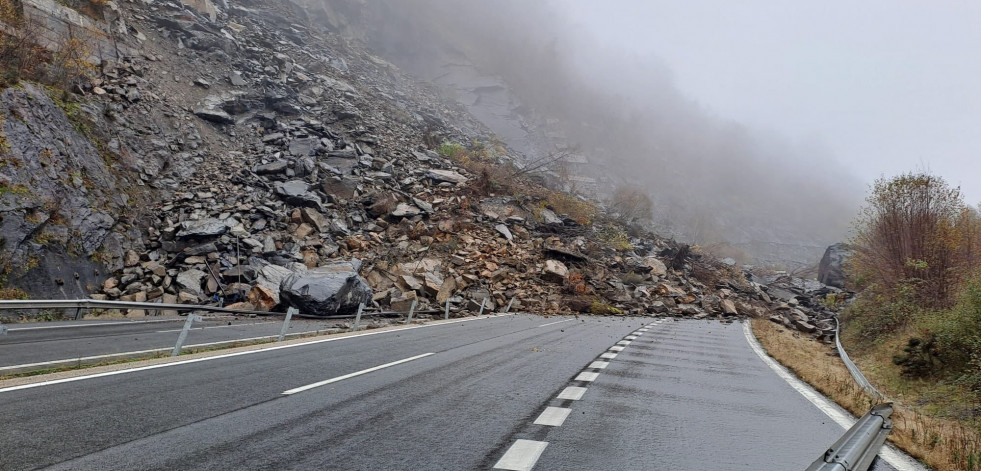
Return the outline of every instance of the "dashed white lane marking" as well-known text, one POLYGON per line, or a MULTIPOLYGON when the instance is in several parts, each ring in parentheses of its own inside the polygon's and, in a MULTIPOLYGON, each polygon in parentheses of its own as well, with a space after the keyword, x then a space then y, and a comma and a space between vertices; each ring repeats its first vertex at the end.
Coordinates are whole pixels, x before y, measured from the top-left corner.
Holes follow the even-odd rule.
POLYGON ((427 353, 415 356, 392 362, 363 370, 307 385, 292 389, 283 392, 282 395, 290 395, 347 379, 394 366, 429 356, 434 355, 434 353, 427 353))
POLYGON ((574 379, 577 381, 583 381, 590 382, 595 381, 598 377, 600 373, 592 372, 582 372, 574 379))
POLYGON ((494 469, 498 469, 514 471, 531 471, 548 444, 547 442, 518 439, 508 450, 502 458, 495 464, 494 469))
MULTIPOLYGON (((370 336, 416 329, 442 326, 493 317, 508 316, 513 314, 501 314, 481 317, 476 317, 423 325, 409 326, 397 329, 378 331, 372 331, 340 337, 333 337, 292 344, 276 346, 267 348, 186 360, 134 368, 41 382, 9 387, 0 389, 0 393, 84 380, 103 377, 157 369, 240 356, 256 354, 280 350, 343 340, 348 339, 370 336)), ((252 339, 238 339, 242 340, 254 340, 252 339)), ((198 346, 210 345, 202 344, 198 346)))
MULTIPOLYGON (((753 334, 749 322, 744 320, 743 325, 744 335, 752 350, 781 378, 824 413, 842 427, 846 429, 850 428, 856 421, 849 413, 819 393, 810 386, 798 379, 784 367, 778 363, 765 352, 753 334)), ((887 442, 885 446, 880 452, 880 457, 899 471, 923 471, 927 469, 887 442)))
POLYGON ((586 368, 595 369, 605 369, 610 363, 611 362, 603 361, 594 361, 586 368))
POLYGON ((625 337, 624 338, 624 339, 630 341, 635 340, 639 337, 636 335, 630 335, 625 337))
POLYGON ((627 340, 622 340, 618 342, 617 341, 617 345, 626 346, 630 345, 631 341, 627 340))
POLYGON ((562 425, 571 412, 569 408, 554 407, 548 406, 535 421, 534 424, 558 427, 562 425))
POLYGON ((577 401, 581 399, 587 390, 587 388, 583 387, 569 386, 564 389, 557 397, 558 399, 569 400, 575 400, 577 401))
POLYGON ((642 328, 637 330, 639 331, 637 332, 647 332, 651 329, 647 328, 642 328))
POLYGON ((606 352, 602 354, 599 357, 604 359, 611 360, 616 358, 618 354, 613 352, 606 352))
POLYGON ((540 325, 537 327, 543 327, 556 324, 561 323, 572 321, 575 319, 568 319, 566 320, 557 321, 540 325))
POLYGON ((624 350, 626 348, 622 346, 614 346, 609 349, 610 350, 616 352, 620 352, 624 350))

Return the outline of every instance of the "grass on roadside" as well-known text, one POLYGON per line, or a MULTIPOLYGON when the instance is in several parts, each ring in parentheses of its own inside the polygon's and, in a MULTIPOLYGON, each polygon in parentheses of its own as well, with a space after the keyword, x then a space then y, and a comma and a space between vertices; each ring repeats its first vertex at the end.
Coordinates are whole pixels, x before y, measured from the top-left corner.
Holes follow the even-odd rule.
MULTIPOLYGON (((813 340, 796 332, 792 332, 765 319, 753 319, 752 324, 754 335, 773 358, 796 373, 798 377, 857 416, 864 415, 875 401, 855 384, 841 360, 834 354, 832 347, 813 340)), ((981 471, 981 432, 951 420, 932 417, 917 412, 902 404, 897 403, 892 417, 894 428, 889 438, 894 444, 936 471, 981 471)))

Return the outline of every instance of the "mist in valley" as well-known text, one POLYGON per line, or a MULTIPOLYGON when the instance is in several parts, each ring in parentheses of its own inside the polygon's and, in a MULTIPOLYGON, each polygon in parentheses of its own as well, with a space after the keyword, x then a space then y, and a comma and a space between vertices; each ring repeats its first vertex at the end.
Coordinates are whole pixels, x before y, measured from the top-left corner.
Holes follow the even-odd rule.
MULTIPOLYGON (((795 102, 786 98, 787 77, 809 76, 814 82, 847 80, 850 70, 830 70, 820 57, 794 57, 801 69, 791 74, 758 80, 746 86, 746 74, 733 68, 766 69, 790 52, 779 44, 746 41, 760 50, 736 51, 759 62, 728 62, 729 72, 711 76, 679 75, 661 55, 721 63, 718 50, 672 42, 657 28, 676 29, 676 37, 684 38, 687 30, 728 23, 721 17, 734 8, 704 2, 687 9, 658 2, 623 1, 598 3, 580 1, 376 0, 364 2, 327 1, 326 18, 348 17, 346 34, 365 40, 386 59, 426 81, 440 85, 529 161, 564 151, 572 155, 562 174, 573 176, 569 189, 603 201, 617 188, 630 187, 645 190, 654 202, 653 224, 658 232, 749 262, 795 265, 815 264, 827 245, 847 238, 849 226, 862 201, 876 161, 890 157, 869 155, 865 167, 855 165, 855 148, 868 149, 869 138, 850 148, 824 134, 835 126, 808 128, 806 122, 817 119, 809 108, 792 109, 795 102), (686 85, 685 78, 724 90, 706 100, 686 85), (760 112, 741 115, 734 103, 751 99, 760 112)), ((786 12, 787 7, 771 8, 755 2, 733 20, 733 28, 750 28, 756 20, 766 25, 768 11, 786 12)), ((718 32, 720 42, 735 33, 753 37, 753 29, 718 32)), ((704 42, 712 44, 714 31, 703 30, 704 42)), ((841 95, 833 99, 859 101, 862 97, 841 95)), ((828 41, 835 42, 834 25, 829 25, 828 41)), ((842 114, 842 122, 857 122, 854 116, 842 114)), ((906 171, 883 167, 882 173, 906 171)), ((893 143, 883 143, 880 150, 887 151, 893 143)), ((867 132, 884 134, 882 127, 867 132)))

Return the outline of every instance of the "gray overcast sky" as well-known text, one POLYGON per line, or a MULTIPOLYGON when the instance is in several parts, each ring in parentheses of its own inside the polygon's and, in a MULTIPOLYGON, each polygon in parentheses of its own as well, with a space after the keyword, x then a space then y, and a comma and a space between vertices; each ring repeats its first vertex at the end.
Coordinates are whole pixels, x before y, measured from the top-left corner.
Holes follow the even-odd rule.
POLYGON ((876 178, 926 168, 961 186, 969 204, 981 203, 981 1, 940 0, 936 1, 886 0, 839 1, 685 0, 552 0, 567 9, 575 21, 601 41, 636 51, 640 55, 655 56, 673 72, 675 84, 682 92, 718 116, 776 132, 790 139, 825 142, 844 166, 869 183, 876 178))

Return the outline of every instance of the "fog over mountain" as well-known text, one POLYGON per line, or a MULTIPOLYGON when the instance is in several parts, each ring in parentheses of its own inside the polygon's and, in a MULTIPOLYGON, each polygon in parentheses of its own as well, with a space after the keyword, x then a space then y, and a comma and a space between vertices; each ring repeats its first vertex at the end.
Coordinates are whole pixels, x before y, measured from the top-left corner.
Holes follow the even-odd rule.
MULTIPOLYGON (((396 0, 349 3, 339 0, 325 3, 323 19, 372 46, 379 55, 453 95, 516 150, 532 160, 569 147, 577 150, 565 170, 573 175, 571 188, 603 200, 617 187, 629 185, 645 189, 654 200, 656 228, 681 240, 707 246, 735 247, 759 262, 813 263, 827 244, 844 239, 870 180, 921 167, 946 171, 947 161, 924 156, 911 162, 911 152, 890 154, 913 140, 922 151, 935 130, 912 136, 913 122, 869 124, 871 118, 856 115, 866 106, 890 102, 881 96, 834 95, 834 85, 855 93, 862 87, 843 87, 850 80, 880 80, 888 88, 890 77, 868 75, 904 50, 883 50, 881 61, 868 43, 855 44, 865 55, 851 55, 839 61, 828 55, 845 54, 856 36, 854 23, 825 24, 827 44, 823 49, 792 35, 793 22, 765 29, 767 18, 807 23, 793 8, 752 4, 760 18, 737 7, 712 3, 688 8, 656 2, 502 1, 396 0), (815 95, 798 99, 792 94, 811 87, 815 95), (764 40, 754 39, 756 25, 763 28, 764 40), (872 63, 846 67, 866 56, 872 63), (683 74, 674 70, 672 62, 682 65, 683 74), (778 75, 777 66, 794 69, 778 75), (780 31, 791 44, 781 44, 780 31)), ((907 96, 908 107, 898 103, 891 110, 868 109, 869 115, 881 121, 884 112, 917 112, 917 96, 907 96)), ((971 148, 970 141, 946 142, 937 148, 948 153, 971 148)), ((951 184, 962 183, 956 174, 948 173, 951 184)), ((827 18, 846 16, 846 12, 836 12, 827 18)))

